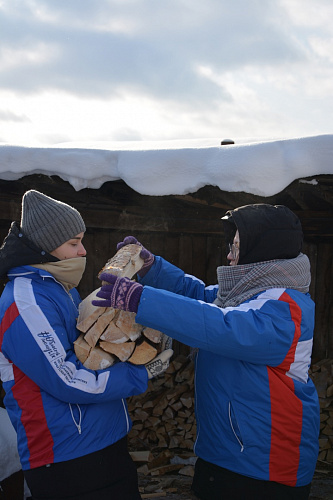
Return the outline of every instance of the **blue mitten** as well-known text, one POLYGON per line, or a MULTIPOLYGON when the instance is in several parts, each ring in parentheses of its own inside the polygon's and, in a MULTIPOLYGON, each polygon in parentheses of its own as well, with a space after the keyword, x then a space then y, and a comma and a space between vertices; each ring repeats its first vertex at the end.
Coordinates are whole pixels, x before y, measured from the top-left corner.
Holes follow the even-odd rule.
POLYGON ((144 264, 140 270, 137 274, 142 278, 143 278, 153 265, 155 258, 153 254, 145 248, 142 245, 134 236, 126 236, 123 241, 118 243, 117 246, 117 250, 118 250, 124 246, 130 244, 136 244, 142 246, 142 249, 140 253, 140 257, 144 260, 144 264))
POLYGON ((97 295, 97 296, 105 300, 93 300, 92 304, 96 306, 105 307, 112 307, 114 308, 137 313, 139 303, 143 289, 142 285, 125 277, 123 278, 106 273, 102 273, 100 276, 101 280, 108 283, 103 285, 97 295))

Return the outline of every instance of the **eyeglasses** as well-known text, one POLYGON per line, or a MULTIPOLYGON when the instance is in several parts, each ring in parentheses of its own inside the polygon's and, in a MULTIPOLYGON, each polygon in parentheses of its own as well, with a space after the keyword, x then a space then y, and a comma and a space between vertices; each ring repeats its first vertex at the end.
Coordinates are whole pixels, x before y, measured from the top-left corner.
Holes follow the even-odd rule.
POLYGON ((236 260, 239 253, 239 247, 237 247, 234 243, 232 244, 229 243, 229 252, 231 253, 232 259, 232 260, 236 260))

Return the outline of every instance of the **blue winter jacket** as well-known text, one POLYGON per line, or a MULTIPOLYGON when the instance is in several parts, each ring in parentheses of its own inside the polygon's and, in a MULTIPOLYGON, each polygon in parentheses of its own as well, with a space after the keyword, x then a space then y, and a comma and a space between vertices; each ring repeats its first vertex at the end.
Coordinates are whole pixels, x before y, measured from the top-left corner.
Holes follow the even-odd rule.
POLYGON ((119 363, 105 370, 92 371, 83 367, 74 353, 73 344, 80 332, 76 328, 80 298, 75 288, 69 292, 48 273, 31 266, 21 266, 10 270, 8 274, 9 280, 0 299, 0 373, 6 395, 4 402, 17 433, 20 459, 24 470, 55 462, 67 461, 107 447, 125 436, 132 427, 124 398, 144 392, 147 388, 147 372, 145 368, 125 363, 119 363))
POLYGON ((319 418, 318 397, 313 383, 308 376, 313 338, 314 316, 314 304, 309 295, 294 290, 277 288, 264 291, 236 307, 220 308, 213 304, 217 294, 218 286, 205 287, 203 282, 187 274, 157 256, 153 267, 141 281, 144 286, 136 318, 138 322, 159 330, 185 344, 200 349, 196 358, 195 392, 196 404, 197 435, 195 453, 204 460, 240 474, 262 480, 270 480, 292 486, 302 486, 311 482, 316 464, 318 452, 319 418))

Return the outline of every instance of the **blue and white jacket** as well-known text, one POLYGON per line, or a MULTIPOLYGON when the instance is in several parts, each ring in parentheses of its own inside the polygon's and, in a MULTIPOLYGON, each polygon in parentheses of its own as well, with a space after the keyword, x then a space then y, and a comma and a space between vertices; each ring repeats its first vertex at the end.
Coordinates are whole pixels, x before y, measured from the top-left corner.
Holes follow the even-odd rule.
POLYGON ((131 424, 127 409, 125 398, 146 391, 148 379, 146 369, 126 363, 119 363, 105 370, 92 371, 83 367, 74 353, 73 344, 80 332, 76 328, 80 298, 75 288, 69 292, 50 274, 32 266, 20 266, 10 270, 8 274, 9 280, 0 298, 0 375, 6 395, 4 400, 6 408, 17 433, 19 454, 23 470, 72 459, 100 450, 116 442, 129 432, 131 424))
POLYGON ((312 348, 314 319, 314 304, 309 295, 292 289, 275 288, 264 291, 236 307, 221 308, 211 303, 216 299, 218 286, 205 287, 203 282, 185 273, 160 257, 155 257, 154 265, 141 281, 144 286, 136 318, 138 322, 162 331, 167 335, 199 350, 196 360, 195 393, 196 403, 197 437, 195 445, 195 453, 204 460, 240 474, 261 480, 269 480, 292 486, 302 486, 311 483, 318 455, 319 409, 317 394, 313 383, 308 376, 312 348))

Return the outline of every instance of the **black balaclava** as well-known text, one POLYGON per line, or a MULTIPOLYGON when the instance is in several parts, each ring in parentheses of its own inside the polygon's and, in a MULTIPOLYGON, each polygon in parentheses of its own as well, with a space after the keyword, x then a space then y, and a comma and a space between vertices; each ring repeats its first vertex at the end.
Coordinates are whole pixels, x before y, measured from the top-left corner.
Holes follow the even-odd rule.
POLYGON ((286 259, 295 258, 301 251, 303 240, 303 234, 301 224, 299 219, 288 207, 281 205, 255 204, 242 206, 226 212, 226 215, 222 219, 224 223, 226 240, 227 244, 232 242, 236 231, 238 228, 240 240, 240 251, 238 263, 239 265, 277 259, 286 259))

